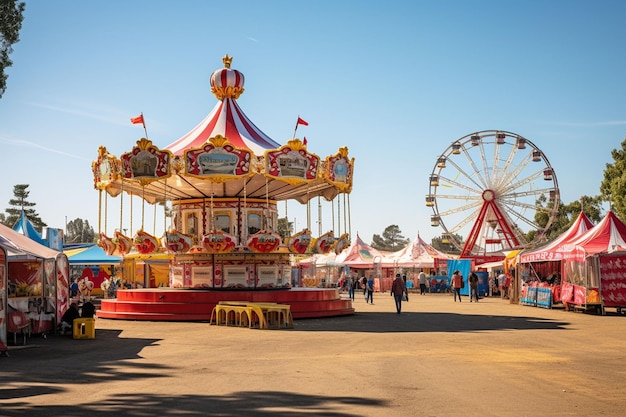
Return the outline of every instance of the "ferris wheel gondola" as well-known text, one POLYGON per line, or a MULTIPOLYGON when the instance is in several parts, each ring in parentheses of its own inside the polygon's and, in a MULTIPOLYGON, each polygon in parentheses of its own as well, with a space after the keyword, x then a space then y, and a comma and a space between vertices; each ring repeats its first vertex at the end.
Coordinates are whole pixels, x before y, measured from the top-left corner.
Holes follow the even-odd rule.
POLYGON ((430 225, 443 228, 442 237, 461 251, 461 257, 482 257, 519 247, 545 239, 545 233, 557 215, 560 200, 557 177, 545 154, 529 140, 517 134, 505 131, 488 130, 469 134, 451 143, 437 159, 429 178, 429 192, 426 198, 426 205, 433 208, 430 225))

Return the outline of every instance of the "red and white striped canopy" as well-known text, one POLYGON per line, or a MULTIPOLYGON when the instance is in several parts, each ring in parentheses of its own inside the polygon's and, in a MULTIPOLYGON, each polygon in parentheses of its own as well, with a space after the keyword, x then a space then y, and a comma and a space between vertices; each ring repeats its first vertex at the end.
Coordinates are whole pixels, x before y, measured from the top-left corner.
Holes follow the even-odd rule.
POLYGON ((226 138, 236 147, 249 149, 256 155, 263 155, 264 151, 270 149, 276 149, 281 146, 264 133, 248 119, 234 99, 226 98, 218 103, 205 119, 201 121, 198 125, 185 135, 165 148, 177 155, 182 155, 186 149, 200 147, 212 137, 220 135, 226 138))
POLYGON ((211 77, 212 93, 220 100, 206 118, 185 135, 165 148, 176 155, 182 155, 186 149, 202 147, 212 137, 220 135, 226 138, 236 147, 249 149, 256 155, 261 156, 266 150, 279 148, 281 146, 264 133, 250 121, 238 105, 236 99, 243 93, 244 79, 243 73, 230 68, 232 58, 227 55, 223 59, 225 67, 214 71, 211 77))

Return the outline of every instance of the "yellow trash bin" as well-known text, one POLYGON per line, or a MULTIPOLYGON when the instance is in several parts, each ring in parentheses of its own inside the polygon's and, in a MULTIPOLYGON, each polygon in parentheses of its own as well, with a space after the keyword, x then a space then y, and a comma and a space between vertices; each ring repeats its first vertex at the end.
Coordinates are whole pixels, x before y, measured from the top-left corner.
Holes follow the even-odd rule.
POLYGON ((95 339, 95 318, 78 318, 73 320, 73 339, 95 339))

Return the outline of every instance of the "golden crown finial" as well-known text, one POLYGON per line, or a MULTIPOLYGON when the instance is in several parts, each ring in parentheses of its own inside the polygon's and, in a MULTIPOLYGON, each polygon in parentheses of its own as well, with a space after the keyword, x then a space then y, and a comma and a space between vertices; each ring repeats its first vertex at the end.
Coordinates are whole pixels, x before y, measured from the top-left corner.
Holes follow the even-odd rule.
POLYGON ((227 53, 223 58, 223 62, 225 67, 226 68, 230 69, 233 57, 229 57, 227 53))

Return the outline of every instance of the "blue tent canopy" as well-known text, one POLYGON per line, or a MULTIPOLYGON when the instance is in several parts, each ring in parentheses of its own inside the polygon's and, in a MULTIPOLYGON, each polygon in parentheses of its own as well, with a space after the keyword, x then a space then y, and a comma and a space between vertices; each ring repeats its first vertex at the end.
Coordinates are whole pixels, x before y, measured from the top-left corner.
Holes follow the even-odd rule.
POLYGON ((102 248, 94 244, 78 248, 68 249, 64 251, 68 257, 69 265, 93 265, 114 264, 118 264, 122 261, 120 256, 107 255, 102 248))
POLYGON ((24 235, 25 236, 44 246, 48 246, 46 241, 42 237, 42 236, 35 228, 30 220, 26 216, 24 210, 22 210, 20 218, 13 227, 13 230, 24 235))

